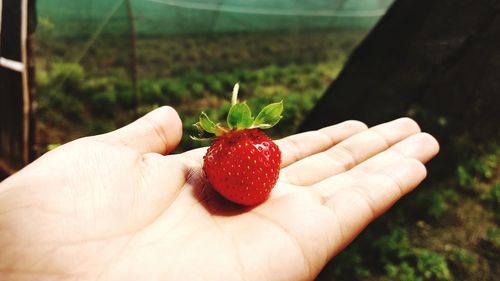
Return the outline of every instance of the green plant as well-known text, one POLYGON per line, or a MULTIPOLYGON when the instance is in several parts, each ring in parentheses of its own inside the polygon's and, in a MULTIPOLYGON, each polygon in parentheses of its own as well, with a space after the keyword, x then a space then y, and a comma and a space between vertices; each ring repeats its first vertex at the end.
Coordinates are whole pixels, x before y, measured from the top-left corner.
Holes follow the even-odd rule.
POLYGON ((232 88, 234 84, 238 82, 238 76, 232 73, 222 72, 224 73, 220 73, 214 76, 214 78, 222 84, 223 89, 230 89, 232 88))
POLYGON ((199 98, 202 97, 205 90, 204 86, 202 83, 198 82, 194 82, 190 83, 190 89, 193 95, 191 96, 199 98))
POLYGON ((474 190, 480 182, 484 182, 492 178, 498 165, 500 160, 497 154, 499 154, 498 151, 492 151, 494 152, 483 155, 479 157, 474 157, 463 163, 457 166, 457 177, 459 185, 467 190, 474 190))
POLYGON ((47 100, 45 104, 46 110, 56 110, 63 114, 66 118, 74 122, 80 123, 83 119, 83 114, 85 110, 84 106, 78 99, 74 97, 59 91, 54 90, 48 95, 47 100))
POLYGON ((37 79, 39 83, 40 94, 39 95, 39 111, 42 117, 49 111, 56 110, 66 118, 74 122, 81 122, 83 119, 83 114, 85 110, 84 106, 80 101, 82 90, 82 85, 85 75, 83 68, 80 65, 72 63, 54 63, 49 71, 41 71, 37 79))
POLYGON ((500 249, 500 228, 496 227, 494 228, 488 229, 487 233, 486 234, 487 240, 491 242, 495 247, 499 247, 500 249))
POLYGON ((57 88, 63 92, 67 94, 79 94, 81 90, 81 86, 84 80, 85 76, 85 72, 82 66, 78 64, 74 63, 54 63, 51 68, 50 74, 50 84, 53 89, 57 90, 57 88))
POLYGON ((409 238, 407 229, 400 227, 395 227, 386 235, 379 236, 374 242, 372 246, 380 252, 380 259, 384 262, 388 262, 394 259, 403 259, 407 257, 411 254, 411 246, 409 238))
POLYGON ((132 107, 134 103, 134 94, 131 88, 124 88, 126 89, 117 90, 116 100, 118 104, 119 105, 123 108, 128 110, 132 109, 132 107))
POLYGON ((416 263, 418 271, 426 280, 451 280, 451 276, 446 259, 443 255, 434 251, 427 249, 414 249, 414 255, 416 259, 416 263))
POLYGON ((44 36, 48 36, 48 34, 52 32, 54 28, 54 24, 48 17, 40 16, 37 20, 37 32, 39 32, 43 33, 44 36))
POLYGON ((47 150, 49 151, 54 149, 60 146, 62 144, 56 143, 52 143, 54 144, 48 144, 47 146, 47 150))
POLYGON ((36 82, 37 88, 40 93, 42 95, 46 93, 50 90, 50 86, 51 78, 49 72, 43 69, 38 69, 36 75, 36 82))
POLYGON ((473 276, 474 272, 477 271, 478 263, 475 255, 471 252, 466 249, 455 246, 446 245, 445 247, 447 259, 454 276, 456 278, 461 280, 464 279, 466 280, 473 276))
POLYGON ((280 134, 284 135, 292 133, 296 131, 302 122, 305 118, 308 112, 313 108, 316 101, 320 97, 320 92, 309 91, 300 93, 296 92, 292 92, 288 93, 285 97, 285 108, 284 117, 282 121, 280 134))
POLYGON ((238 81, 242 82, 244 84, 250 84, 254 81, 251 81, 251 80, 253 73, 252 71, 245 69, 240 69, 236 70, 235 73, 234 73, 238 79, 238 81))
POLYGON ((167 79, 169 80, 164 80, 160 82, 161 88, 161 94, 164 98, 163 102, 173 105, 181 104, 182 102, 186 102, 190 97, 190 92, 187 87, 185 82, 179 79, 167 79))
POLYGON ((96 92, 92 97, 92 107, 97 114, 109 117, 113 117, 113 110, 111 109, 115 108, 117 101, 117 96, 116 92, 112 91, 106 91, 102 92, 96 92))
POLYGON ((358 244, 351 244, 351 245, 335 257, 333 270, 333 274, 337 279, 342 280, 358 280, 372 275, 368 267, 364 263, 363 254, 366 250, 365 249, 361 250, 358 244))
POLYGON ((404 262, 401 263, 396 265, 392 264, 387 264, 385 267, 389 279, 397 281, 422 281, 425 280, 421 277, 417 275, 414 268, 409 265, 408 263, 404 262))
POLYGON ((143 80, 139 81, 139 87, 141 95, 141 100, 143 103, 150 104, 158 103, 161 104, 164 102, 164 98, 161 85, 156 81, 150 80, 143 80))
POLYGON ((468 250, 461 248, 453 247, 448 253, 448 259, 453 262, 456 263, 467 266, 470 266, 476 264, 477 260, 476 259, 468 250))
POLYGON ((223 85, 220 81, 213 79, 211 79, 206 81, 206 86, 211 93, 212 94, 216 96, 223 97, 225 94, 225 89, 223 85))
POLYGON ((417 193, 412 204, 419 215, 420 218, 426 218, 434 220, 440 219, 449 210, 450 206, 449 201, 453 201, 455 196, 454 191, 446 189, 440 187, 433 190, 423 190, 417 193))
POLYGON ((497 182, 493 184, 488 194, 487 198, 497 204, 500 204, 500 182, 497 182))

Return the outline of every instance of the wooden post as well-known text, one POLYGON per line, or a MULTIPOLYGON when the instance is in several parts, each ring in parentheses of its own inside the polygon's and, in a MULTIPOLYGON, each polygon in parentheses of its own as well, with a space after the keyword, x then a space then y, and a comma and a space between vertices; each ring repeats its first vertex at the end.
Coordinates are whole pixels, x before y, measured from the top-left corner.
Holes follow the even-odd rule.
POLYGON ((136 117, 139 115, 139 111, 140 95, 138 85, 138 69, 137 64, 136 41, 136 35, 135 22, 131 0, 127 0, 127 9, 129 24, 129 30, 131 50, 130 51, 130 72, 132 84, 134 109, 136 117))
POLYGON ((30 102, 29 107, 29 119, 28 140, 29 144, 28 153, 29 163, 38 157, 38 152, 36 144, 36 123, 35 119, 36 111, 36 95, 35 62, 36 58, 35 45, 35 31, 37 19, 36 16, 36 0, 28 0, 28 6, 27 11, 28 15, 27 20, 28 21, 27 28, 27 62, 26 69, 27 67, 28 89, 30 102))
POLYGON ((23 0, 19 1, 0 1, 0 8, 2 28, 0 32, 0 92, 0 178, 4 177, 21 168, 34 158, 30 156, 33 141, 32 137, 34 128, 31 111, 30 82, 29 58, 28 35, 29 23, 28 16, 35 16, 29 10, 34 11, 34 0, 23 0))
POLYGON ((30 147, 30 141, 29 143, 30 135, 30 114, 31 102, 29 93, 28 76, 28 69, 27 46, 28 20, 28 0, 22 0, 21 5, 21 61, 23 65, 22 78, 22 86, 23 108, 23 129, 22 154, 23 164, 26 165, 29 163, 30 159, 29 155, 30 147))

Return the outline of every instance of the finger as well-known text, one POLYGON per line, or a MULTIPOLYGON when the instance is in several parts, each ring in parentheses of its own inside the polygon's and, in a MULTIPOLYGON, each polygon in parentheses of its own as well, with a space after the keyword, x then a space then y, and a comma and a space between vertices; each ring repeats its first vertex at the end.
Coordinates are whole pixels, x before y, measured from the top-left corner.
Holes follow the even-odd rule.
POLYGON ((418 160, 423 163, 425 163, 429 161, 437 155, 440 149, 438 141, 431 135, 427 133, 420 133, 412 137, 408 141, 399 143, 393 146, 391 149, 400 153, 408 157, 414 158, 418 160))
MULTIPOLYGON (((276 141, 282 153, 281 167, 285 167, 291 163, 315 153, 317 153, 329 148, 339 142, 360 131, 367 129, 366 125, 358 121, 347 121, 321 129, 316 131, 310 131, 290 136, 276 141)), ((202 148, 193 150, 184 153, 185 156, 195 161, 201 162, 207 148, 202 148)))
POLYGON ((325 198, 325 206, 329 207, 336 215, 342 235, 341 244, 337 249, 340 249, 351 241, 363 229, 373 220, 382 214, 399 199, 405 194, 414 189, 426 176, 426 169, 420 161, 413 159, 403 159, 402 161, 390 166, 376 174, 365 178, 336 193, 331 197, 325 198))
POLYGON ((420 133, 411 136, 398 143, 397 143, 384 152, 380 153, 369 159, 361 163, 349 171, 349 173, 361 172, 364 173, 377 172, 383 167, 390 165, 404 158, 413 158, 423 163, 425 163, 434 157, 439 152, 439 145, 436 139, 427 133, 420 133))
POLYGON ((291 165, 281 171, 281 180, 297 185, 310 185, 335 175, 346 171, 369 158, 387 149, 394 144, 421 131, 416 122, 408 118, 401 118, 396 120, 376 126, 356 134, 350 137, 329 149, 323 152, 315 154, 291 165))
POLYGON ((127 146, 141 153, 155 153, 166 154, 173 150, 178 144, 182 135, 182 123, 176 111, 172 107, 164 106, 150 112, 132 123, 115 131, 102 135, 96 137, 108 142, 127 146))
POLYGON ((290 136, 276 141, 282 153, 282 168, 287 166, 299 160, 314 154, 325 150, 353 135, 368 128, 364 123, 358 121, 354 121, 347 121, 315 131, 310 131, 290 136))
POLYGON ((366 177, 384 170, 388 167, 397 165, 398 162, 402 161, 406 158, 411 159, 415 159, 423 163, 428 161, 438 153, 439 146, 436 140, 430 135, 426 133, 421 133, 409 137, 393 146, 384 152, 380 153, 358 165, 346 172, 335 176, 330 177, 319 182, 315 186, 324 197, 328 197, 339 191, 339 190, 356 182, 361 178, 366 177))

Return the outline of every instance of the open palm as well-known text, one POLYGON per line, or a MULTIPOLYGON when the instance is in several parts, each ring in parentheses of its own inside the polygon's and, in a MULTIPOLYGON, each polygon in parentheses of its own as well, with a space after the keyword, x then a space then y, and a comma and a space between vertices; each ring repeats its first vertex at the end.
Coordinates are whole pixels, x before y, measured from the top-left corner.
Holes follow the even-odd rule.
POLYGON ((182 134, 180 120, 173 108, 163 107, 152 112, 132 124, 111 133, 77 140, 55 149, 0 184, 0 280, 7 280, 229 280, 312 280, 330 259, 341 250, 370 222, 385 211, 402 196, 417 186, 427 174, 423 164, 438 152, 438 144, 430 135, 422 133, 414 121, 404 118, 367 129, 365 125, 356 121, 349 121, 319 130, 290 136, 277 142, 282 152, 282 168, 278 183, 267 202, 253 208, 243 207, 230 203, 214 192, 206 180, 201 167, 204 148, 179 154, 164 156, 176 147, 182 134))

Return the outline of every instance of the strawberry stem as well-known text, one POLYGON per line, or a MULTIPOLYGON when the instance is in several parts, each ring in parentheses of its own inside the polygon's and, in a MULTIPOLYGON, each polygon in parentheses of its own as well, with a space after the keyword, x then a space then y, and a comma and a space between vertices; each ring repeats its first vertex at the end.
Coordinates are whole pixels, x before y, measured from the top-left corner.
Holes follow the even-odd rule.
POLYGON ((239 83, 236 83, 233 88, 230 108, 226 119, 227 127, 222 126, 218 123, 212 122, 206 113, 202 112, 198 121, 195 126, 199 132, 199 137, 192 137, 192 139, 199 140, 205 139, 205 132, 213 136, 217 137, 233 131, 243 130, 251 128, 268 129, 277 124, 282 117, 283 105, 283 101, 266 105, 255 118, 252 116, 252 112, 249 106, 244 101, 239 103, 238 99, 239 83))
POLYGON ((239 83, 236 83, 234 86, 232 94, 231 104, 234 105, 238 102, 237 96, 238 96, 239 87, 239 83))

